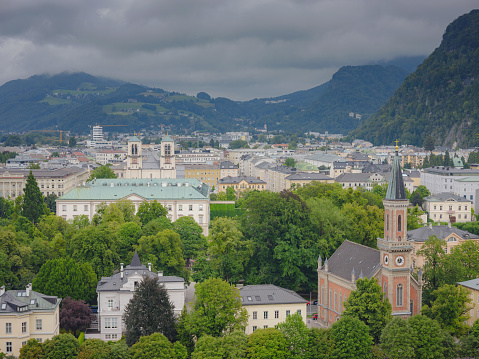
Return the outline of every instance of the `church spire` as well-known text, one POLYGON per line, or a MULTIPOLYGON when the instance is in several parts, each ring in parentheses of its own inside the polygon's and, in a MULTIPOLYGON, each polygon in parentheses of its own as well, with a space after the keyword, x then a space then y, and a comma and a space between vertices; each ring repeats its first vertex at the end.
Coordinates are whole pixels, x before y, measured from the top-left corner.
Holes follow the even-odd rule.
POLYGON ((398 153, 397 139, 396 141, 395 154, 388 184, 387 192, 385 198, 389 200, 407 200, 404 184, 398 153))

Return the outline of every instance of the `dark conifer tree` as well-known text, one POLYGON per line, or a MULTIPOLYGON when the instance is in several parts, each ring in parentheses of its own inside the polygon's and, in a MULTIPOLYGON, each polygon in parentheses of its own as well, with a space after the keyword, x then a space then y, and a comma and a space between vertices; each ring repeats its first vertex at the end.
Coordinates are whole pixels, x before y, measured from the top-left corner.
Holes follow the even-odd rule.
POLYGON ((168 294, 164 286, 158 283, 158 278, 144 276, 133 297, 125 308, 124 320, 126 328, 126 342, 128 346, 132 346, 143 336, 147 336, 157 332, 161 333, 171 341, 175 339, 176 334, 174 313, 173 312, 173 304, 170 302, 168 294))
POLYGON ((45 212, 44 198, 33 175, 32 171, 29 173, 24 191, 24 198, 22 208, 22 215, 28 219, 35 224, 39 219, 45 212))

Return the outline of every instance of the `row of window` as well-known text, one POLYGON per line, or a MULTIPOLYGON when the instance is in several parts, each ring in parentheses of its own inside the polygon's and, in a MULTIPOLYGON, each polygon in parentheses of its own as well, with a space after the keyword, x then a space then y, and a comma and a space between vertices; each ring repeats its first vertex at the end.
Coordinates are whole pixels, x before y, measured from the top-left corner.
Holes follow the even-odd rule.
MULTIPOLYGON (((343 306, 342 303, 347 300, 347 295, 344 295, 344 299, 343 297, 343 293, 339 292, 339 297, 338 297, 338 293, 335 289, 334 292, 331 288, 329 291, 329 308, 337 312, 338 313, 342 313, 343 306), (334 294, 334 300, 333 302, 333 294, 334 294), (339 298, 339 304, 338 302, 338 298, 339 298)), ((321 294, 320 303, 324 306, 326 306, 325 288, 324 285, 321 289, 321 294)))
MULTIPOLYGON (((83 205, 83 211, 89 211, 89 205, 83 205)), ((204 206, 202 205, 204 204, 199 204, 198 207, 199 211, 203 211, 204 206)), ((183 211, 183 206, 184 205, 180 204, 178 206, 178 211, 183 211)), ((62 205, 62 211, 65 212, 67 211, 67 205, 62 205)), ((78 211, 78 205, 73 205, 73 211, 76 212, 78 211)), ((193 205, 188 205, 188 209, 189 211, 193 211, 193 205)), ((168 205, 167 209, 169 210, 167 211, 172 211, 172 205, 168 205)))
MULTIPOLYGON (((255 310, 252 314, 252 319, 254 320, 258 319, 258 314, 255 310)), ((269 316, 268 311, 264 311, 263 314, 263 319, 269 319, 269 316)), ((274 318, 277 319, 279 318, 279 310, 275 310, 274 313, 274 318)), ((290 310, 286 310, 286 317, 287 317, 292 313, 290 313, 291 311, 290 310)), ((297 310, 297 313, 301 315, 301 309, 297 310)))
MULTIPOLYGON (((458 219, 462 219, 462 215, 460 214, 458 214, 458 219)), ((441 214, 439 214, 439 219, 442 219, 443 217, 443 215, 441 214)), ((464 219, 467 219, 468 217, 468 215, 466 214, 464 214, 464 219)), ((433 214, 433 218, 437 218, 437 214, 433 214)))
POLYGON ((118 318, 105 318, 104 324, 104 328, 109 329, 114 329, 118 328, 118 318))
MULTIPOLYGON (((5 323, 5 334, 12 334, 12 323, 5 323)), ((42 330, 42 319, 36 319, 36 330, 42 330)), ((21 323, 22 333, 26 333, 27 331, 27 322, 23 322, 21 323)))
MULTIPOLYGON (((453 210, 453 206, 451 205, 449 205, 448 208, 451 212, 453 210)), ((458 211, 461 211, 462 209, 462 205, 458 205, 458 211)), ((468 210, 468 206, 466 204, 464 207, 465 212, 466 211, 468 210)), ((441 205, 439 205, 439 210, 443 210, 443 206, 441 205)), ((437 206, 435 204, 433 207, 434 210, 437 210, 437 206)))

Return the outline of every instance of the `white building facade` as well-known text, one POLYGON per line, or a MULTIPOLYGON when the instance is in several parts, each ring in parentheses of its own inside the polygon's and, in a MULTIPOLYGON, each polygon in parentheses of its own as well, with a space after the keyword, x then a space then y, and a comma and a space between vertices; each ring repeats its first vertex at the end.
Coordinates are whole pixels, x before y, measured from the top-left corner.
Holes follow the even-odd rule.
POLYGON ((108 204, 114 203, 122 199, 131 201, 135 208, 135 213, 144 201, 151 202, 155 200, 163 205, 168 211, 168 217, 172 222, 183 216, 191 216, 202 227, 204 235, 208 235, 208 231, 210 215, 209 206, 209 186, 195 179, 189 179, 99 179, 89 182, 84 186, 75 188, 56 200, 57 214, 65 219, 73 219, 80 215, 85 215, 91 220, 96 212, 99 205, 103 203, 108 204))

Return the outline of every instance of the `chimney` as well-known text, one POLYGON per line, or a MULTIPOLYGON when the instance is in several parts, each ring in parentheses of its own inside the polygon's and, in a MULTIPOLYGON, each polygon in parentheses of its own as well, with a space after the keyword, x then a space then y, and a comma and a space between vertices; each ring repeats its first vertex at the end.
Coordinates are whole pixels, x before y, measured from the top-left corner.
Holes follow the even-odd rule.
POLYGON ((32 283, 28 283, 30 284, 27 284, 26 289, 26 296, 28 297, 30 296, 30 292, 32 289, 32 283))
POLYGON ((356 280, 355 272, 355 270, 353 267, 351 274, 351 280, 354 284, 356 280))
POLYGON ((0 286, 0 296, 2 296, 5 292, 5 286, 4 284, 1 288, 0 286))
POLYGON ((327 273, 329 269, 328 260, 326 257, 324 264, 325 273, 326 271, 327 273))
POLYGON ((432 223, 429 223, 429 228, 432 229, 432 223))
POLYGON ((448 227, 450 230, 451 226, 451 223, 448 223, 448 227))
POLYGON ((151 273, 152 265, 151 263, 148 263, 148 269, 151 273))
POLYGON ((120 263, 120 276, 122 280, 124 277, 124 263, 120 263))
POLYGON ((163 271, 158 271, 158 277, 162 277, 163 275, 163 271))

